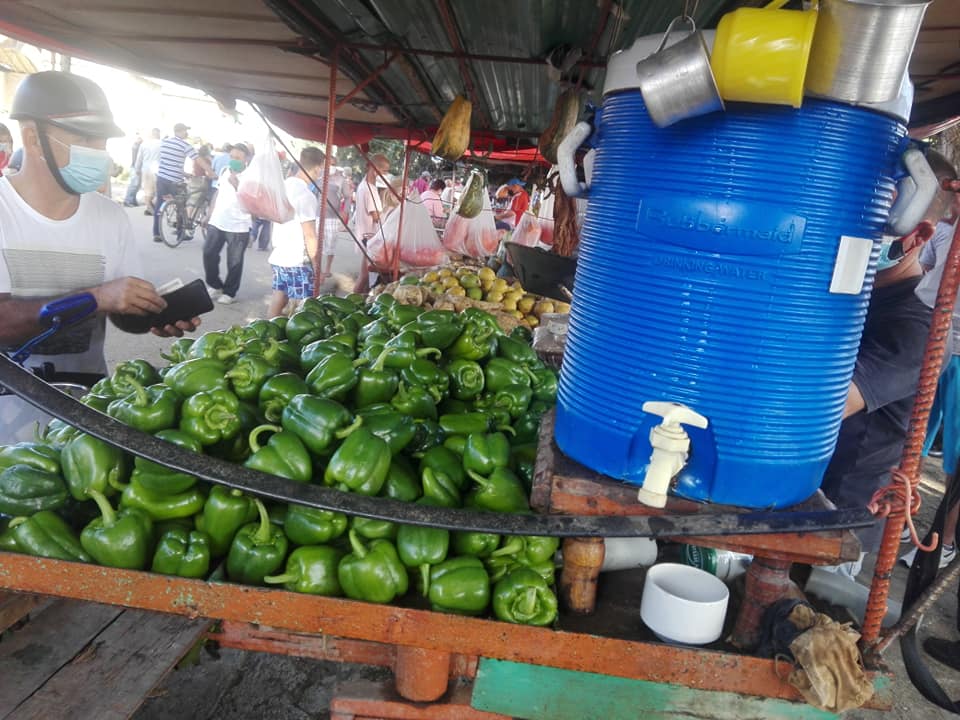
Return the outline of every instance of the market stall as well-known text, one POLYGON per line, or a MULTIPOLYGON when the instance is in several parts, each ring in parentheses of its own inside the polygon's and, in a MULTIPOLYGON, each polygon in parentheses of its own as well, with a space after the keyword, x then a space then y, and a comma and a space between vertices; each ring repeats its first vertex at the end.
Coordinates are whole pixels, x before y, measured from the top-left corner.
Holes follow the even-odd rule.
MULTIPOLYGON (((76 403, 2 359, 0 384, 56 416, 35 443, 0 449, 0 512, 12 518, 0 539, 0 584, 6 589, 219 621, 208 635, 225 646, 392 667, 394 686, 343 686, 330 707, 335 718, 633 717, 646 710, 682 717, 823 717, 797 679, 782 678, 774 658, 753 655, 765 610, 791 594, 789 564, 827 565, 854 559, 860 551, 851 530, 873 522, 867 509, 836 510, 824 502, 810 473, 794 479, 796 438, 782 436, 776 453, 766 437, 743 458, 723 434, 726 409, 712 394, 685 394, 686 379, 659 352, 676 341, 669 333, 712 317, 716 327, 752 328, 741 287, 779 301, 761 260, 800 254, 801 222, 810 223, 803 251, 848 232, 868 239, 832 286, 805 264, 784 260, 792 293, 778 313, 801 316, 788 302, 809 291, 825 315, 861 312, 872 278, 873 242, 887 221, 895 166, 902 161, 915 184, 893 216, 907 223, 927 188, 922 171, 903 160, 905 69, 914 43, 901 40, 901 64, 874 98, 846 103, 832 86, 815 98, 803 97, 803 83, 770 90, 779 100, 710 95, 701 104, 677 104, 655 61, 698 60, 701 77, 712 72, 702 37, 688 32, 696 59, 643 36, 614 61, 621 70, 647 61, 646 85, 608 71, 602 106, 594 117, 560 133, 555 150, 566 195, 591 195, 566 349, 554 351, 558 374, 532 348, 529 327, 570 308, 476 268, 425 269, 372 296, 310 298, 292 317, 259 321, 171 344, 166 368, 130 358, 76 403), (696 648, 637 614, 647 569, 620 574, 597 591, 605 538, 648 538, 752 554, 741 598, 711 577, 723 600, 718 625, 696 648), (809 178, 813 161, 801 142, 815 131, 827 137, 820 183, 832 191, 854 185, 837 216, 861 218, 823 231, 823 198, 798 186, 802 205, 777 215, 777 228, 731 227, 752 258, 694 260, 680 255, 724 254, 694 231, 755 212, 769 178, 762 166, 793 132, 800 148, 783 175, 809 178), (639 367, 677 380, 673 388, 643 392, 643 423, 625 410, 643 381, 639 367), (651 185, 671 195, 641 218, 622 198, 651 185), (677 257, 632 251, 654 234, 670 226, 677 257), (680 190, 710 185, 734 198, 721 208, 691 201, 680 190), (864 143, 854 164, 832 150, 859 130, 864 143), (676 456, 658 486, 649 470, 662 448, 676 456), (579 173, 580 145, 592 134, 597 164, 579 173), (605 434, 632 423, 628 452, 605 434), (712 158, 688 178, 683 152, 712 158), (653 159, 650 178, 632 156, 641 143, 653 159), (683 296, 682 317, 672 318, 666 298, 683 296), (705 148, 734 146, 746 155, 710 155, 705 148), (693 449, 689 459, 680 424, 689 425, 693 449), (688 314, 709 293, 710 312, 688 314), (678 399, 709 415, 675 410, 678 399), (652 304, 665 310, 647 319, 641 309, 652 304)), ((499 75, 484 83, 486 64, 532 72, 541 59, 472 53, 465 49, 451 4, 439 4, 439 20, 449 51, 342 40, 300 2, 247 3, 246 11, 191 11, 197 37, 102 31, 112 44, 97 50, 84 35, 90 11, 114 22, 144 9, 120 2, 43 12, 25 2, 0 10, 0 31, 35 42, 46 39, 137 70, 148 66, 133 48, 258 49, 229 74, 209 63, 176 69, 186 56, 152 57, 168 76, 262 104, 266 115, 296 134, 358 144, 373 134, 430 135, 435 147, 452 142, 434 109, 447 106, 409 66, 411 57, 426 57, 460 78, 483 127, 466 141, 477 151, 535 136, 550 123, 538 82, 499 75), (507 120, 491 89, 514 80, 525 110, 507 120), (329 68, 326 115, 316 114, 317 62, 329 68), (245 72, 253 82, 289 83, 283 90, 232 85, 245 72)), ((564 49, 549 65, 559 84, 599 88, 597 49, 666 25, 650 14, 605 2, 583 26, 583 60, 564 49)), ((892 503, 864 630, 865 667, 856 705, 889 708, 880 629, 893 553, 909 505, 892 503)), ((933 325, 905 458, 903 497, 916 482, 919 450, 950 315, 941 311, 933 325)), ((480 179, 455 216, 469 221, 490 210, 480 179)), ((956 295, 959 243, 943 276, 938 307, 948 309, 956 295)), ((746 336, 729 331, 720 353, 748 358, 746 336)), ((696 18, 714 25, 730 3, 704 3, 696 18)), ((383 264, 399 270, 402 248, 384 240, 383 264)), ((768 10, 798 17, 811 34, 816 10, 768 10)), ((397 237, 402 237, 407 164, 403 165, 397 237)), ((748 385, 731 359, 722 382, 748 385)), ((494 254, 480 232, 467 256, 494 254)), ((469 232, 449 232, 455 250, 467 249, 469 232)), ((780 414, 766 409, 756 418, 773 429, 780 414)), ((736 400, 741 407, 765 398, 757 391, 736 400)), ((716 368, 698 369, 716 384, 716 368)))

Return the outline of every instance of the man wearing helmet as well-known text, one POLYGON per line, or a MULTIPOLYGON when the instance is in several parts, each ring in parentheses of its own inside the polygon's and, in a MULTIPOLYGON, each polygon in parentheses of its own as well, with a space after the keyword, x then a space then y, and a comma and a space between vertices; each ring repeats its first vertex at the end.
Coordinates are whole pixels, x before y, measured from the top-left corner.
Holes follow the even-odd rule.
MULTIPOLYGON (((144 315, 165 309, 166 303, 151 283, 138 277, 141 269, 129 220, 116 204, 96 192, 109 178, 112 162, 105 148, 107 138, 123 135, 114 123, 105 95, 96 84, 85 78, 61 72, 42 72, 26 77, 15 94, 10 115, 20 123, 24 156, 20 173, 0 179, 0 345, 12 347, 42 332, 37 319, 40 307, 52 299, 82 292, 91 292, 98 305, 97 315, 58 333, 40 345, 32 360, 53 362, 59 372, 99 374, 106 371, 103 350, 106 316, 124 314, 144 315)), ((196 318, 152 330, 157 335, 180 335, 200 324, 196 318)))

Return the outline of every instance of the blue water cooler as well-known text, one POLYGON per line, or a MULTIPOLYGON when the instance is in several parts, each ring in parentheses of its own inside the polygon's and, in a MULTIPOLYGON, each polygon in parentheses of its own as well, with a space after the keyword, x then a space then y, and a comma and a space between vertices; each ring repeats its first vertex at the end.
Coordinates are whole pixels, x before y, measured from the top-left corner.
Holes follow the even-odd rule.
POLYGON ((686 405, 710 421, 706 429, 689 428, 690 458, 676 479, 675 492, 687 498, 748 507, 784 507, 806 499, 818 488, 835 445, 870 296, 878 244, 894 194, 893 172, 903 148, 905 129, 899 119, 867 109, 808 98, 800 110, 780 106, 731 104, 723 111, 659 128, 651 122, 638 89, 607 93, 588 142, 596 149, 557 405, 556 441, 564 453, 595 470, 635 484, 642 483, 651 455, 650 431, 661 419, 642 410, 645 401, 671 401, 686 405))

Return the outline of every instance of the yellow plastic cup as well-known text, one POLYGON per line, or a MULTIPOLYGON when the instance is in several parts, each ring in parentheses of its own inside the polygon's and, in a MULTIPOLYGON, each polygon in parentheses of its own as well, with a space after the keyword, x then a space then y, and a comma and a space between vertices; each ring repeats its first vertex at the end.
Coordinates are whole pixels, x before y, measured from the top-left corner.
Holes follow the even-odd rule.
POLYGON ((740 8, 723 16, 718 24, 711 60, 711 65, 721 97, 725 100, 785 105, 799 108, 802 102, 806 72, 817 18, 817 10, 799 11, 780 9, 788 0, 774 0, 763 8, 740 8))

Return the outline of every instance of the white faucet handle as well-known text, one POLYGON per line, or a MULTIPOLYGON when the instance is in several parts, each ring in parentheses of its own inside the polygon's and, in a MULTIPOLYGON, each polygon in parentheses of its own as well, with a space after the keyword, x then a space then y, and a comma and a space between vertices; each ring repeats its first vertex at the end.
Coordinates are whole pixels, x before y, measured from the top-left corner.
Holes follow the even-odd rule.
POLYGON ((708 419, 692 409, 680 403, 665 401, 647 401, 641 406, 644 412, 662 417, 663 421, 662 425, 669 427, 678 427, 682 424, 703 429, 708 428, 708 419))

